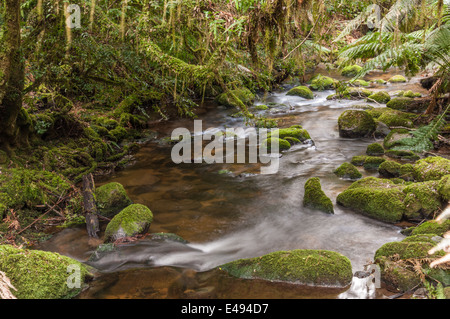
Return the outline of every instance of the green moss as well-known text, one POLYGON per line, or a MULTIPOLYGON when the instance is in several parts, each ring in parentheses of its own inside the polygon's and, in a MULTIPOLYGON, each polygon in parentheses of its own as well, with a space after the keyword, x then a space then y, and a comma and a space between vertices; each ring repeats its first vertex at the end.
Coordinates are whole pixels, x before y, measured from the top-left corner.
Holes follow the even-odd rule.
POLYGON ((107 217, 111 217, 118 213, 123 209, 133 203, 128 196, 123 186, 119 183, 115 182, 111 182, 101 186, 96 189, 95 192, 97 208, 98 208, 100 214, 107 217))
POLYGON ((343 76, 349 77, 353 77, 359 74, 359 73, 362 69, 362 67, 358 65, 349 65, 351 66, 347 66, 342 69, 341 74, 343 76))
POLYGON ((429 181, 427 182, 413 183, 405 187, 403 191, 406 195, 404 202, 405 208, 405 212, 404 216, 409 220, 414 219, 423 219, 430 218, 434 212, 438 211, 442 206, 441 202, 441 198, 437 190, 438 185, 438 181, 429 181))
POLYGON ((346 287, 351 283, 352 277, 352 270, 351 263, 347 257, 335 252, 323 250, 308 250, 279 251, 275 252, 259 257, 237 260, 220 266, 219 269, 225 271, 231 275, 240 278, 253 279, 255 278, 267 280, 289 282, 307 285, 320 286, 329 286, 346 287))
POLYGON ((442 157, 437 156, 435 157, 428 157, 420 160, 415 163, 414 168, 414 175, 415 179, 419 181, 438 180, 444 176, 450 174, 450 160, 442 157))
POLYGON ((334 174, 341 178, 346 179, 355 180, 359 179, 363 176, 362 175, 359 171, 353 164, 345 162, 346 163, 341 164, 335 171, 334 169, 334 174))
POLYGON ((240 88, 242 89, 236 89, 229 92, 225 92, 219 95, 216 100, 220 105, 223 105, 227 107, 234 107, 240 109, 240 102, 247 106, 251 105, 255 98, 255 94, 252 93, 249 89, 245 88, 240 88), (238 100, 235 99, 236 96, 238 100))
POLYGON ((115 141, 119 142, 126 138, 128 136, 128 132, 125 128, 121 126, 118 126, 114 129, 109 131, 109 135, 114 138, 115 141))
POLYGON ((450 175, 444 175, 440 180, 438 186, 438 191, 441 196, 445 201, 449 201, 450 199, 450 175))
POLYGON ((392 77, 388 80, 388 82, 393 83, 400 83, 407 82, 406 78, 404 76, 400 75, 396 75, 392 77))
POLYGON ((388 178, 399 177, 400 175, 400 169, 402 165, 394 161, 387 160, 380 164, 379 168, 378 166, 378 171, 381 176, 388 178))
POLYGON ((357 80, 351 81, 349 84, 353 86, 360 87, 366 87, 370 85, 370 83, 364 80, 359 79, 357 80))
POLYGON ((450 230, 450 220, 446 220, 441 223, 438 222, 433 220, 431 220, 423 223, 417 226, 412 229, 411 236, 415 235, 424 234, 433 234, 439 236, 443 236, 443 234, 450 230))
POLYGON ((254 109, 259 110, 267 110, 270 108, 266 105, 256 105, 255 104, 254 109))
POLYGON ((105 128, 109 130, 115 129, 119 124, 118 121, 117 121, 113 119, 101 116, 96 118, 95 121, 96 124, 105 128))
POLYGON ((308 87, 304 86, 298 86, 291 89, 287 92, 287 95, 292 96, 298 96, 302 97, 306 99, 313 99, 314 97, 313 93, 308 87))
POLYGON ((80 273, 80 283, 83 284, 86 278, 90 276, 90 268, 75 260, 65 256, 50 252, 34 250, 19 249, 9 245, 0 245, 0 268, 7 276, 17 291, 11 291, 18 299, 60 299, 73 297, 79 293, 83 287, 77 288, 69 288, 67 283, 69 282, 71 274, 69 266, 79 267, 80 273))
POLYGON ((361 110, 347 110, 342 113, 338 119, 339 135, 343 137, 351 138, 368 136, 374 132, 376 128, 376 123, 367 111, 361 110))
POLYGON ((269 151, 280 151, 287 150, 291 148, 291 145, 287 140, 278 138, 270 137, 263 141, 262 146, 263 147, 267 149, 269 151), (272 150, 272 143, 275 143, 275 145, 278 145, 278 150, 272 150))
POLYGON ((337 196, 337 203, 341 205, 352 209, 360 213, 376 219, 388 222, 397 222, 401 220, 405 209, 403 202, 406 195, 403 193, 401 188, 394 183, 386 179, 380 179, 373 177, 367 177, 355 182, 348 188, 337 196))
POLYGON ((381 256, 377 260, 377 264, 379 264, 381 269, 381 279, 385 284, 389 290, 394 291, 406 292, 413 289, 421 284, 421 279, 411 267, 406 267, 404 263, 396 261, 386 257, 381 256))
POLYGON ((149 208, 141 204, 133 204, 128 206, 119 213, 113 217, 106 227, 105 234, 105 240, 115 241, 119 238, 125 237, 129 237, 137 235, 146 232, 153 220, 153 214, 149 208))
POLYGON ((386 107, 388 107, 392 109, 403 111, 407 111, 409 107, 412 103, 414 101, 412 98, 406 97, 395 97, 388 102, 386 103, 386 107))
POLYGON ((333 89, 336 87, 336 83, 337 81, 329 77, 325 76, 319 74, 312 79, 310 84, 310 88, 313 90, 320 91, 333 89))
POLYGON ((307 180, 304 187, 305 191, 304 195, 303 204, 306 207, 322 211, 328 213, 334 213, 334 210, 332 202, 326 195, 321 188, 320 179, 316 177, 307 180))
POLYGON ((374 156, 367 156, 363 164, 364 169, 369 170, 377 170, 380 165, 385 161, 387 161, 383 158, 374 156))
POLYGON ((372 93, 369 97, 368 95, 368 100, 370 101, 372 100, 382 104, 385 104, 390 101, 391 98, 389 94, 385 91, 379 91, 374 93, 372 93))
POLYGON ((367 156, 362 155, 358 155, 353 157, 352 156, 351 163, 352 164, 356 166, 362 166, 364 163, 367 157, 367 156))
POLYGON ((380 156, 384 154, 384 149, 380 144, 376 143, 371 143, 373 144, 368 145, 366 150, 366 154, 370 156, 380 156))
POLYGON ((412 98, 420 97, 423 96, 419 93, 414 93, 413 91, 409 90, 403 93, 403 97, 407 97, 412 98))
MULTIPOLYGON (((384 111, 378 118, 378 120, 386 124, 387 126, 392 127, 396 127, 400 126, 408 128, 413 128, 414 126, 413 119, 412 121, 411 113, 407 113, 395 110, 389 109, 387 109, 385 113, 384 111)), ((413 115, 414 119, 417 116, 413 115)))
POLYGON ((285 139, 286 137, 290 137, 295 138, 303 142, 303 141, 307 140, 311 138, 307 130, 295 126, 287 128, 277 129, 267 135, 269 139, 272 135, 277 136, 281 139, 285 139))
POLYGON ((385 154, 386 156, 397 159, 414 162, 420 159, 420 156, 411 151, 403 150, 387 150, 385 154))
POLYGON ((373 81, 374 83, 379 84, 385 84, 388 82, 382 79, 377 79, 373 81))
POLYGON ((411 137, 411 135, 408 129, 405 129, 402 128, 398 129, 394 129, 384 138, 383 145, 385 149, 389 149, 392 148, 397 145, 399 140, 409 137, 411 137))
POLYGON ((396 258, 402 259, 406 259, 415 258, 413 259, 422 258, 427 258, 431 256, 427 253, 435 245, 428 242, 402 242, 390 242, 385 244, 378 249, 375 254, 374 259, 376 260, 383 256, 386 257, 392 257, 395 255, 396 258))

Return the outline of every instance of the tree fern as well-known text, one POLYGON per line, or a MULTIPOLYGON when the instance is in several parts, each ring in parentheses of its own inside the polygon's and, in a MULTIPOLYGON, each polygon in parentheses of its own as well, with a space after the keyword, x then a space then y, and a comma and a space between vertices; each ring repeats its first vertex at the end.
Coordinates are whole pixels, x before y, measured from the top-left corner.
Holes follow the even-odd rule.
POLYGON ((434 147, 432 141, 436 140, 438 135, 439 131, 446 123, 445 117, 447 113, 450 106, 450 104, 443 113, 436 119, 429 124, 425 126, 421 127, 416 130, 412 132, 412 137, 405 138, 397 141, 398 145, 392 149, 394 150, 409 150, 415 152, 421 152, 430 150, 434 147))

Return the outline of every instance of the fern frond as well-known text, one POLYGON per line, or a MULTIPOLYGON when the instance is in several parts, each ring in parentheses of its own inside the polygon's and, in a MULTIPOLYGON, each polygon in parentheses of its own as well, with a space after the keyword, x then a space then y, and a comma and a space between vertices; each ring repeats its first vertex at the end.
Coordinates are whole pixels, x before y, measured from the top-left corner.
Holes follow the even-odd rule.
POLYGON ((337 42, 341 40, 347 35, 351 33, 352 31, 357 29, 360 25, 367 21, 374 15, 376 14, 377 7, 375 4, 371 4, 373 5, 370 5, 356 17, 352 20, 347 23, 345 28, 333 42, 337 42))

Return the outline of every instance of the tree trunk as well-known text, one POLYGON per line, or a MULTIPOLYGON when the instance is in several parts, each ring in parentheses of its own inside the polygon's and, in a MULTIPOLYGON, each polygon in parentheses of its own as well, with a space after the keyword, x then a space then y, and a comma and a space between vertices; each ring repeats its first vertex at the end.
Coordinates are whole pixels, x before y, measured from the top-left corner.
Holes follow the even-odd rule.
POLYGON ((3 28, 4 32, 2 42, 3 46, 0 50, 0 149, 6 150, 7 152, 11 152, 11 148, 24 142, 27 143, 28 134, 27 130, 23 130, 26 136, 21 135, 21 127, 26 126, 30 124, 26 112, 22 108, 22 93, 24 85, 24 63, 20 49, 20 0, 5 0, 5 12, 4 16, 5 22, 3 28))
POLYGON ((99 223, 97 214, 97 210, 94 196, 95 186, 92 174, 88 174, 83 176, 82 181, 83 179, 83 188, 82 192, 83 196, 83 203, 86 222, 87 231, 89 236, 94 238, 98 238, 99 227, 99 223))

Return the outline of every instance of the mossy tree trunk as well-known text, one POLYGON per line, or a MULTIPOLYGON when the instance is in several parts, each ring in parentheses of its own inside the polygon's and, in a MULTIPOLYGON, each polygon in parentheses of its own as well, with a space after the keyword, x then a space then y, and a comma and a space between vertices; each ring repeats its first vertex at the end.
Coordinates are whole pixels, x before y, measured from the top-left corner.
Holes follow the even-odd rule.
POLYGON ((14 147, 19 145, 28 144, 28 139, 30 122, 26 112, 22 107, 22 95, 24 84, 24 61, 21 53, 20 18, 20 0, 4 0, 5 19, 3 29, 2 47, 0 49, 0 148, 10 153, 14 147))

